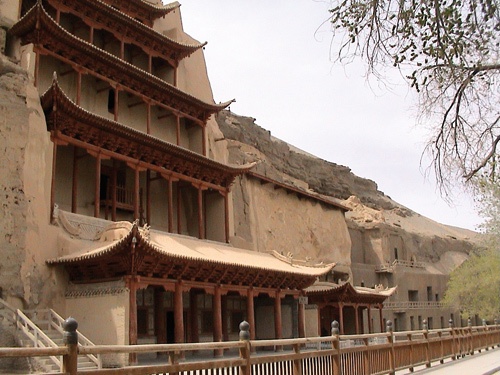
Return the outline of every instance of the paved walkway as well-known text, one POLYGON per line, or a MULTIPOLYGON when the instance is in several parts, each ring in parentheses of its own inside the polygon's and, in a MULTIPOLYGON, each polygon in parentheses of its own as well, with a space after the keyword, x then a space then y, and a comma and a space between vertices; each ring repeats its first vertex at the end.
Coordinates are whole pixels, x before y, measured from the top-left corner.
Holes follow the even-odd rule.
MULTIPOLYGON (((450 375, 487 375, 500 374, 500 348, 497 347, 488 351, 484 350, 480 353, 476 353, 472 356, 468 355, 455 361, 447 360, 442 365, 439 362, 433 363, 431 368, 425 368, 425 366, 417 366, 413 374, 424 375, 441 375, 445 374, 450 375)), ((411 374, 408 370, 406 370, 397 372, 398 375, 411 374)))

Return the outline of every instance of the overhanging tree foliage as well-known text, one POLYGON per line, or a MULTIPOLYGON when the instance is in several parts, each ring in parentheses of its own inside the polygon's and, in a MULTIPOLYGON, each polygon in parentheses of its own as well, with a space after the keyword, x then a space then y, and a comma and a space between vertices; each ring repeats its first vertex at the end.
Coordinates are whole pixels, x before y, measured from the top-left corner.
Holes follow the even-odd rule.
POLYGON ((461 316, 465 318, 477 315, 491 321, 500 317, 500 252, 491 249, 478 254, 474 254, 458 268, 452 272, 447 288, 443 302, 448 305, 461 310, 461 316))
POLYGON ((483 248, 474 254, 451 274, 445 295, 444 302, 461 310, 463 317, 478 315, 489 320, 500 318, 500 187, 496 181, 488 177, 477 179, 479 196, 478 201, 481 214, 485 220, 481 228, 484 232, 483 241, 483 248))
POLYGON ((358 56, 367 63, 369 72, 383 79, 382 71, 389 65, 399 69, 419 95, 421 119, 433 121, 432 136, 425 148, 431 155, 437 178, 444 190, 459 177, 467 181, 480 172, 488 169, 495 158, 500 137, 500 17, 497 0, 332 0, 331 17, 334 33, 334 46, 339 46, 335 60, 346 64, 358 56))

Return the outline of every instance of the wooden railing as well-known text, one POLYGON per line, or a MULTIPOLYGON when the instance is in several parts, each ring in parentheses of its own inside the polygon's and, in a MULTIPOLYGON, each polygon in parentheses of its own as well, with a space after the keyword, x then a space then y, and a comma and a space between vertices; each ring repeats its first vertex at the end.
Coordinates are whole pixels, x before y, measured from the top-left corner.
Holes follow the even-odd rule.
MULTIPOLYGON (((64 334, 64 330, 63 326, 65 321, 61 316, 51 309, 40 309, 38 310, 26 311, 26 315, 30 318, 36 322, 43 322, 46 324, 48 331, 54 331, 59 332, 62 338, 64 334)), ((95 346, 95 344, 80 332, 78 332, 78 346, 95 346)), ((87 355, 88 359, 95 364, 98 368, 102 367, 101 355, 87 355)))
MULTIPOLYGON (((55 349, 59 346, 50 338, 24 314, 21 310, 17 310, 16 318, 17 320, 17 327, 31 342, 33 349, 40 348, 47 349, 51 348, 55 349)), ((49 355, 50 358, 55 365, 62 369, 62 361, 60 357, 56 355, 49 355)))
POLYGON ((0 348, 0 357, 52 356, 63 355, 63 365, 62 374, 74 375, 79 373, 76 368, 77 356, 84 354, 129 354, 136 355, 141 353, 164 352, 168 358, 156 364, 84 371, 79 374, 90 375, 125 374, 143 375, 147 374, 228 375, 302 375, 381 374, 394 374, 396 370, 413 368, 418 365, 430 366, 434 363, 449 358, 455 360, 469 354, 500 345, 500 325, 457 328, 403 332, 391 332, 392 324, 388 322, 388 332, 378 334, 356 335, 338 335, 338 322, 332 322, 332 336, 322 337, 274 340, 250 340, 248 323, 244 322, 240 325, 240 341, 213 343, 143 345, 118 346, 110 345, 78 347, 77 343, 76 322, 70 318, 64 324, 64 336, 67 346, 60 348, 0 348), (207 358, 199 353, 207 351, 219 353, 236 349, 240 355, 228 355, 218 358, 207 358), (198 353, 186 360, 188 353, 198 353))

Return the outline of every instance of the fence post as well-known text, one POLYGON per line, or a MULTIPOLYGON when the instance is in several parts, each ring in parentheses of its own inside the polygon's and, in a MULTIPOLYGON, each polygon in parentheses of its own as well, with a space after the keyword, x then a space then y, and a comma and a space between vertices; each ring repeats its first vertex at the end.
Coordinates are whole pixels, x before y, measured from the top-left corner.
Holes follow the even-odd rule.
POLYGON ((76 331, 78 327, 77 321, 73 317, 68 317, 63 324, 64 333, 63 331, 63 340, 68 349, 68 354, 63 356, 63 361, 62 372, 66 373, 70 375, 77 375, 78 346, 78 334, 76 331))
POLYGON ((388 341, 390 345, 389 358, 390 370, 389 374, 391 375, 395 375, 395 367, 396 369, 395 360, 395 355, 394 342, 393 329, 392 322, 391 320, 387 320, 386 325, 386 331, 389 335, 388 336, 388 341))
POLYGON ((250 326, 248 322, 244 321, 239 324, 240 333, 239 334, 239 340, 245 342, 245 346, 240 348, 240 358, 244 359, 245 363, 240 368, 239 375, 250 375, 251 373, 250 354, 251 350, 250 343, 250 331, 249 333, 250 326))
POLYGON ((498 325, 498 320, 496 319, 494 319, 495 330, 497 331, 497 347, 500 347, 500 331, 498 325))
POLYGON ((331 334, 333 337, 332 344, 334 351, 332 364, 333 368, 333 375, 340 375, 341 373, 340 358, 341 355, 340 350, 339 327, 339 323, 335 320, 331 323, 331 334))
POLYGON ((467 329, 469 334, 468 335, 468 341, 469 343, 468 347, 469 353, 470 355, 474 355, 473 337, 472 330, 472 322, 470 316, 467 321, 467 329))
POLYGON ((450 317, 449 321, 449 325, 450 333, 452 337, 452 360, 456 360, 458 357, 456 354, 456 347, 455 338, 455 334, 453 326, 453 321, 450 317))
POLYGON ((430 344, 429 340, 428 331, 428 323, 426 319, 425 318, 422 322, 423 333, 425 341, 425 354, 426 362, 425 364, 426 368, 430 368, 431 366, 430 344))

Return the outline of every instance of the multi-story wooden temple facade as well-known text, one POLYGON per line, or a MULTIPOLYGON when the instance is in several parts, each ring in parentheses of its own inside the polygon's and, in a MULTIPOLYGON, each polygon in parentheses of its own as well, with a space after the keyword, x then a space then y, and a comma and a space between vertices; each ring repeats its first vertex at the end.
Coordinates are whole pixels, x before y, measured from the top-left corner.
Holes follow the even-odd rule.
POLYGON ((236 339, 240 321, 248 320, 252 338, 275 338, 327 334, 331 320, 338 319, 342 333, 374 332, 383 328, 383 303, 396 289, 354 287, 351 282, 351 239, 344 215, 348 208, 335 200, 255 172, 254 163, 235 165, 228 163, 228 146, 220 136, 214 117, 232 102, 214 103, 203 58, 203 46, 183 32, 178 2, 166 5, 157 0, 16 0, 0 6, 13 20, 7 34, 6 53, 28 72, 39 95, 39 106, 44 113, 47 142, 36 151, 47 161, 40 202, 43 209, 34 213, 42 228, 37 235, 43 243, 38 265, 53 289, 38 302, 59 309, 62 314, 76 316, 83 332, 97 343, 120 344, 216 341, 236 339), (372 309, 379 309, 375 324, 372 309))

